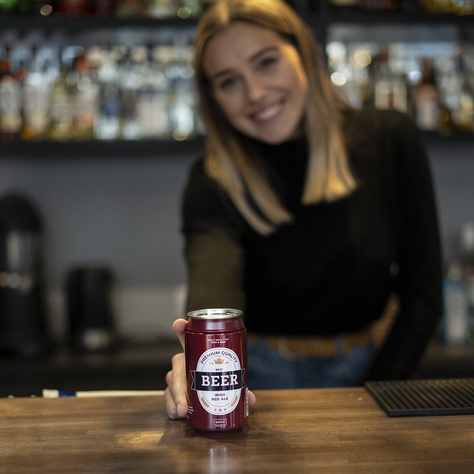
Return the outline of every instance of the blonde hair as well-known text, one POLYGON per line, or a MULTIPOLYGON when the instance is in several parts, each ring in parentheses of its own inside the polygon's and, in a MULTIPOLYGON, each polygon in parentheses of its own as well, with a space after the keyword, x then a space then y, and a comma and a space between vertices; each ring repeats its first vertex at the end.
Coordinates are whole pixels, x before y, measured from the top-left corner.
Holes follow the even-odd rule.
POLYGON ((309 95, 305 113, 305 128, 309 149, 309 156, 302 200, 303 204, 312 204, 323 201, 331 201, 349 194, 355 189, 356 183, 349 167, 346 149, 342 134, 339 113, 340 105, 327 75, 324 63, 311 31, 291 7, 282 0, 218 0, 207 9, 200 21, 197 30, 195 46, 196 51, 195 64, 197 86, 200 99, 201 112, 207 128, 205 159, 206 172, 224 188, 248 223, 260 234, 269 235, 281 225, 292 222, 292 215, 282 204, 245 146, 242 137, 228 122, 213 97, 211 89, 203 67, 203 56, 207 42, 218 33, 224 31, 235 22, 244 21, 270 29, 290 40, 300 54, 303 67, 308 77, 309 95), (248 190, 258 210, 254 209, 245 195, 248 190))

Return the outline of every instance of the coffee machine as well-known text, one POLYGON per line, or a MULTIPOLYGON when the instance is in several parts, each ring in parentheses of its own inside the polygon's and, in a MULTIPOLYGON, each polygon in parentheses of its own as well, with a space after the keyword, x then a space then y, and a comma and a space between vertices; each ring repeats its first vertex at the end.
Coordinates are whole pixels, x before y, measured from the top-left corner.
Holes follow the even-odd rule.
POLYGON ((104 266, 88 265, 76 267, 70 270, 66 279, 66 295, 70 342, 73 349, 83 352, 102 352, 115 349, 117 341, 112 296, 113 291, 114 277, 111 269, 104 266))
POLYGON ((43 225, 39 211, 29 198, 19 193, 11 193, 0 198, 0 354, 28 358, 36 357, 44 354, 49 349, 49 342, 46 318, 43 277, 43 258, 41 245, 43 225))

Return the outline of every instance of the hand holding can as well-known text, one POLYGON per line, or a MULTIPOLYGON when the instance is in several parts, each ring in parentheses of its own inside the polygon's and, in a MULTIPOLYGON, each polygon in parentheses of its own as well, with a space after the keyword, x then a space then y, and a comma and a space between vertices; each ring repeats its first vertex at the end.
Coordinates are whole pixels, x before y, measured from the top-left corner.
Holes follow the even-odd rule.
POLYGON ((188 409, 187 402, 186 371, 184 350, 185 346, 185 331, 187 323, 185 319, 179 318, 173 324, 173 329, 179 340, 184 351, 176 354, 171 358, 172 368, 166 375, 166 379, 167 387, 164 393, 164 400, 168 417, 172 419, 186 418, 188 409))

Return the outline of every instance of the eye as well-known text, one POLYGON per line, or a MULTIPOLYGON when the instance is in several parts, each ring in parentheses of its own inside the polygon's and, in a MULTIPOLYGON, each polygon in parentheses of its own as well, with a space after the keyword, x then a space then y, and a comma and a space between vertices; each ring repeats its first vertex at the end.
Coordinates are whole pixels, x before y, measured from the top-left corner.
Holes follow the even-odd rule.
POLYGON ((232 88, 236 86, 237 82, 237 78, 230 76, 225 78, 224 78, 217 83, 217 87, 222 90, 227 90, 232 88))
POLYGON ((269 56, 262 59, 259 64, 260 68, 265 69, 269 68, 272 66, 276 63, 277 63, 278 58, 275 56, 269 56))

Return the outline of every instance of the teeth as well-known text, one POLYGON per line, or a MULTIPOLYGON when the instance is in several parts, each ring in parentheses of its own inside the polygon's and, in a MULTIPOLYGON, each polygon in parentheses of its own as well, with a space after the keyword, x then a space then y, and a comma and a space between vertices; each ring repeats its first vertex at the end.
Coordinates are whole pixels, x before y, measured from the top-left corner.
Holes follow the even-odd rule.
POLYGON ((267 120, 273 117, 277 114, 280 109, 280 104, 276 104, 272 106, 255 115, 255 119, 260 121, 267 120))

